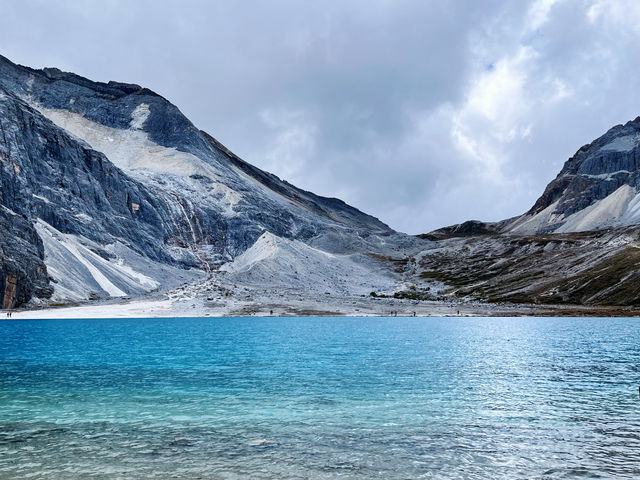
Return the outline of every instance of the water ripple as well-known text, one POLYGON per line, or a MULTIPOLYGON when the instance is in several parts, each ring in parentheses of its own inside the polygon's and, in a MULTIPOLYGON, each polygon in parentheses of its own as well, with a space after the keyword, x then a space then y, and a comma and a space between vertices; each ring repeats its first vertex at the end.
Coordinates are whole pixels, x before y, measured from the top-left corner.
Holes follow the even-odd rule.
POLYGON ((337 479, 638 478, 640 442, 640 322, 633 319, 389 319, 273 319, 206 319, 0 321, 0 478, 186 478, 337 479))

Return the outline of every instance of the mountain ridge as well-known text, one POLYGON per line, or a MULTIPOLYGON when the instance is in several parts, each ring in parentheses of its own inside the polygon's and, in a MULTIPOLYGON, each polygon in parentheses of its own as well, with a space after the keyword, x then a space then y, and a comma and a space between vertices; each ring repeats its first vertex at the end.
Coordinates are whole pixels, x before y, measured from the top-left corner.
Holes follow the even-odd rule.
MULTIPOLYGON (((178 123, 185 130, 202 134, 205 138, 199 140, 206 150, 207 141, 234 161, 236 165, 242 165, 246 170, 254 172, 255 178, 266 177, 272 178, 276 181, 271 183, 284 183, 290 186, 301 196, 308 195, 315 199, 339 205, 352 211, 355 215, 362 214, 378 224, 383 229, 392 230, 387 225, 357 209, 348 205, 340 199, 320 196, 298 188, 270 173, 263 171, 241 159, 225 146, 211 135, 203 130, 199 130, 173 105, 164 97, 151 90, 136 84, 117 82, 112 80, 108 82, 96 82, 71 72, 64 72, 56 68, 48 67, 41 69, 36 69, 16 64, 0 54, 0 64, 4 63, 15 69, 22 70, 26 73, 45 77, 46 81, 51 82, 62 81, 71 83, 120 99, 132 95, 143 97, 149 95, 160 99, 179 115, 180 122, 175 121, 169 124, 169 129, 178 129, 173 123, 178 123)), ((47 100, 56 100, 39 103, 48 108, 54 108, 58 107, 82 114, 90 119, 97 116, 92 110, 80 109, 76 98, 69 109, 70 96, 56 96, 47 100)), ((111 116, 110 126, 122 128, 128 127, 130 116, 122 115, 118 117, 111 116)), ((168 135, 151 138, 164 146, 178 148, 180 142, 170 142, 168 135)), ((174 118, 174 114, 169 115, 161 115, 163 121, 174 118)), ((149 130, 154 133, 158 130, 152 126, 149 130)), ((44 96, 40 96, 35 98, 40 101, 44 96)), ((188 147, 185 152, 191 153, 188 147)), ((152 116, 147 121, 154 120, 152 116)), ((27 87, 24 92, 28 91, 27 87)))
POLYGON ((414 237, 395 231, 381 221, 339 200, 310 193, 246 162, 207 132, 199 129, 165 98, 139 85, 116 82, 97 82, 53 68, 38 70, 20 66, 0 56, 0 305, 5 308, 147 298, 169 302, 174 312, 197 314, 222 308, 230 314, 247 314, 280 308, 291 313, 331 312, 336 302, 353 310, 385 308, 423 308, 431 302, 528 302, 540 304, 640 305, 640 289, 636 288, 640 258, 640 117, 611 129, 573 154, 528 212, 499 222, 468 221, 414 237))
POLYGON ((569 159, 530 209, 521 215, 498 222, 470 221, 442 228, 420 236, 435 242, 440 248, 428 249, 408 261, 405 274, 416 282, 425 296, 433 284, 444 284, 442 291, 449 298, 474 299, 482 301, 545 304, 613 305, 640 306, 640 256, 640 116, 633 120, 613 127, 593 141, 583 146, 569 159))

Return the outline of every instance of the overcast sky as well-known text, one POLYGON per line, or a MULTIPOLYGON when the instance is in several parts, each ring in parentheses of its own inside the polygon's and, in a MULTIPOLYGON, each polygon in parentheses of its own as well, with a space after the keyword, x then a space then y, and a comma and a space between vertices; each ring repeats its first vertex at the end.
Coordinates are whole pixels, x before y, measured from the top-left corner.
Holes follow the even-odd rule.
POLYGON ((199 128, 208 131, 244 159, 297 185, 322 195, 339 197, 404 232, 418 233, 469 219, 497 220, 520 214, 530 207, 569 156, 612 126, 640 116, 640 0, 433 0, 393 0, 117 1, 0 0, 0 53, 16 62, 34 67, 53 66, 101 81, 115 80, 143 84, 174 102, 199 128))

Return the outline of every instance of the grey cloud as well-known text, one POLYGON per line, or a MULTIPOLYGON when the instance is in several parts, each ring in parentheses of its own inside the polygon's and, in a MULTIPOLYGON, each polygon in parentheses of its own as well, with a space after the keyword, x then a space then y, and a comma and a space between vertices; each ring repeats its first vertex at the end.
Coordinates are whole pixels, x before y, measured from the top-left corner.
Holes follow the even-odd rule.
POLYGON ((17 62, 36 67, 54 66, 99 80, 119 80, 142 84, 167 97, 196 123, 246 159, 318 194, 337 196, 400 229, 414 234, 470 218, 496 220, 526 211, 571 153, 612 126, 639 115, 640 52, 632 18, 640 22, 640 11, 626 0, 557 0, 534 26, 532 4, 545 13, 545 2, 381 0, 373 1, 257 1, 248 3, 213 1, 0 1, 4 19, 0 40, 0 52, 17 62))

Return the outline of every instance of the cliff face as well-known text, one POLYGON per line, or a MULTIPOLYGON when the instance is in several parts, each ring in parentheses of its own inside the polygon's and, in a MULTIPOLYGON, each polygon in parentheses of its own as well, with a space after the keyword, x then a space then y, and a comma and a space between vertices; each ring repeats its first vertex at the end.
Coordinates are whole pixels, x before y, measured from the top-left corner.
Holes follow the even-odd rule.
POLYGON ((288 240, 301 241, 331 253, 350 254, 407 240, 384 224, 337 199, 325 198, 299 189, 241 160, 207 133, 198 130, 174 105, 145 87, 115 82, 101 83, 55 69, 36 70, 16 65, 0 56, 0 205, 4 208, 7 227, 2 233, 0 288, 14 306, 25 302, 33 295, 52 298, 63 301, 140 293, 140 284, 156 289, 174 276, 173 269, 193 268, 212 273, 251 247, 266 232, 288 240), (30 248, 11 250, 12 231, 21 231, 30 248), (158 273, 147 279, 142 271, 158 273))
POLYGON ((27 301, 34 295, 43 298, 49 298, 53 292, 53 288, 49 285, 46 267, 44 261, 44 250, 42 242, 32 224, 21 216, 4 207, 0 207, 0 308, 6 309, 15 307, 27 301))
POLYGON ((169 233, 165 226, 168 215, 165 207, 138 183, 130 179, 99 152, 93 150, 48 120, 24 101, 0 87, 0 179, 2 183, 0 203, 12 211, 29 219, 39 218, 61 231, 80 235, 106 244, 116 238, 122 239, 139 251, 154 259, 171 260, 158 241, 166 239, 169 233))

